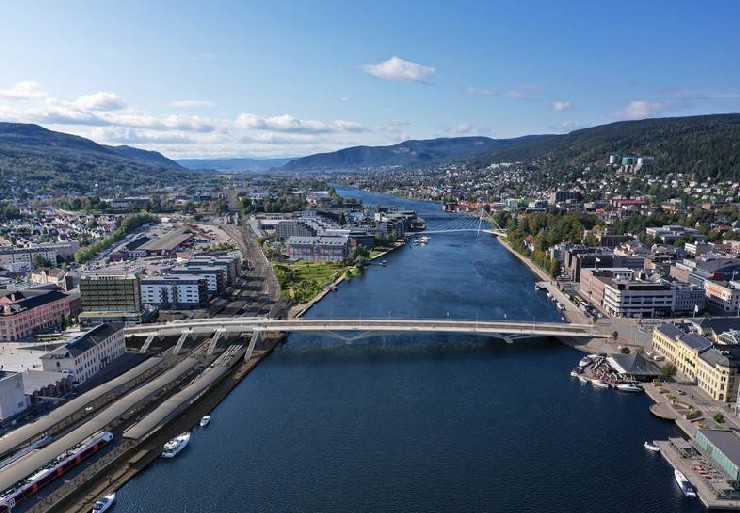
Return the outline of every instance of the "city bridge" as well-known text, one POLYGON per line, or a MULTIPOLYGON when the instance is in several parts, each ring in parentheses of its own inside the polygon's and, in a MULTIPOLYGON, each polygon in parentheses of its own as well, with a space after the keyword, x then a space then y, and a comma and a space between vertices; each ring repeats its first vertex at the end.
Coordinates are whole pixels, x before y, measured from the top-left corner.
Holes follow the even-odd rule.
POLYGON ((527 336, 542 336, 588 338, 607 338, 597 325, 542 322, 512 321, 492 321, 413 319, 272 319, 256 317, 222 318, 190 320, 132 326, 125 329, 126 336, 136 336, 147 337, 141 351, 147 351, 154 340, 159 337, 178 336, 175 352, 179 351, 186 339, 192 336, 201 336, 212 337, 211 352, 221 336, 231 334, 280 332, 291 333, 295 332, 320 333, 339 338, 348 342, 375 335, 409 333, 439 333, 490 336, 499 336, 510 342, 516 337, 527 336))

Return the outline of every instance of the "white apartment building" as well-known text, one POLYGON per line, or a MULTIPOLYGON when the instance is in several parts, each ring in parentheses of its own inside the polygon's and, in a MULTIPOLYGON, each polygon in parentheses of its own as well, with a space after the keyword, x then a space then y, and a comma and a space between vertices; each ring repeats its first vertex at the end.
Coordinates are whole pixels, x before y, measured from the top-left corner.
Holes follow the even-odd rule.
POLYGON ((167 275, 155 277, 147 277, 141 280, 141 298, 143 304, 157 305, 163 308, 202 308, 208 305, 208 281, 205 276, 192 274, 184 274, 182 275, 167 275))
POLYGON ((73 376, 75 382, 82 383, 93 377, 97 372, 108 365, 125 352, 124 329, 115 327, 110 324, 102 324, 69 340, 62 346, 40 357, 44 371, 54 371, 73 376))

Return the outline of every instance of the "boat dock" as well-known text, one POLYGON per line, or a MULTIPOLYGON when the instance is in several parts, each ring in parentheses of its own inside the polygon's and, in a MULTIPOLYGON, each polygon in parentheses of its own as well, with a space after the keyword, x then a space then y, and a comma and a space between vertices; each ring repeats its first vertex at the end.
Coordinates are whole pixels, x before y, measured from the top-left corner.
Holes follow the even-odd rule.
POLYGON ((660 449, 661 455, 672 467, 683 473, 695 488, 699 498, 706 508, 711 510, 740 511, 740 498, 729 498, 728 495, 732 489, 727 482, 727 478, 693 447, 689 442, 682 438, 672 438, 666 441, 656 441, 655 443, 660 449))

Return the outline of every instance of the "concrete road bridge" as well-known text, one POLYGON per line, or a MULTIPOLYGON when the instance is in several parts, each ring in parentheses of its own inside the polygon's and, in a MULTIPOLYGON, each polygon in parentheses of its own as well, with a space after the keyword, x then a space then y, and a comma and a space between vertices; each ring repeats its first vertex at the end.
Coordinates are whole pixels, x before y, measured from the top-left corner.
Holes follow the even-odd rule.
POLYGON ((231 334, 278 332, 292 333, 296 332, 313 333, 321 333, 348 341, 384 334, 419 333, 440 333, 491 336, 500 336, 508 340, 519 336, 540 336, 598 338, 608 337, 597 326, 590 324, 576 324, 516 321, 493 321, 414 319, 295 319, 284 320, 253 317, 202 319, 132 326, 125 329, 126 336, 147 337, 141 351, 146 351, 156 337, 178 336, 177 352, 182 346, 185 340, 191 336, 205 336, 210 337, 217 342, 221 336, 231 334))

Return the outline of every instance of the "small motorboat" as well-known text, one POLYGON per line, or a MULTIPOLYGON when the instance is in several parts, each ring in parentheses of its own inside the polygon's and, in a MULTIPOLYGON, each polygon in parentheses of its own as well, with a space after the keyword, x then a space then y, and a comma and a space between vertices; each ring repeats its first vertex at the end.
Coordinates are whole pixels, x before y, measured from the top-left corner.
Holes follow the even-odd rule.
POLYGON ((578 368, 571 369, 570 376, 575 378, 579 378, 581 373, 582 373, 582 369, 578 368))
POLYGON ((631 383, 621 383, 616 385, 616 388, 620 391, 626 392, 635 393, 643 392, 643 388, 637 384, 631 383))
POLYGON ((645 441, 643 445, 645 449, 647 449, 654 452, 660 452, 660 448, 656 445, 655 444, 648 441, 645 441))
POLYGON ((208 425, 211 419, 210 415, 204 415, 200 420, 199 425, 200 427, 204 427, 208 425))
POLYGON ((681 490, 682 494, 686 497, 693 498, 697 496, 695 490, 693 486, 687 478, 679 470, 674 470, 675 480, 681 490))
POLYGON ((583 376, 581 375, 578 376, 579 381, 583 384, 588 384, 589 382, 589 380, 583 376))
POLYGON ((602 380, 597 379, 592 382, 593 386, 600 388, 611 388, 610 384, 602 380))
POLYGON ((106 511, 113 505, 115 498, 115 493, 104 496, 96 500, 92 509, 92 513, 101 513, 106 511))
POLYGON ((584 368, 586 367, 592 363, 592 361, 587 355, 580 360, 578 365, 580 368, 584 368))

